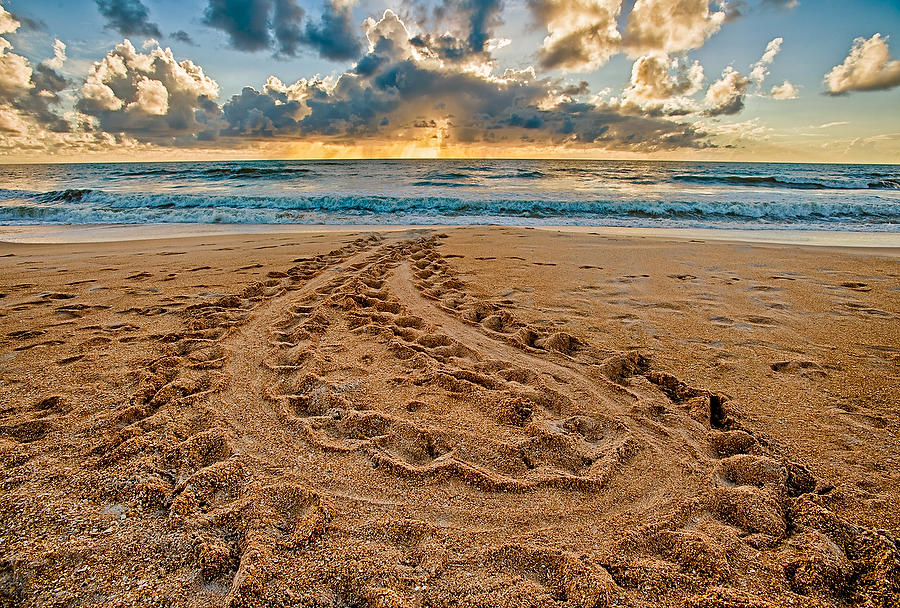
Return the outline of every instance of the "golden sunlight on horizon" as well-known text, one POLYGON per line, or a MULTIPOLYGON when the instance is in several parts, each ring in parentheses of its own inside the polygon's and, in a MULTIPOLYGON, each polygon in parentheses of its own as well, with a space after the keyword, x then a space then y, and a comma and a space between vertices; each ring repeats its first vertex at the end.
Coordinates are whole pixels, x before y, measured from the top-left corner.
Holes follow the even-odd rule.
POLYGON ((900 164, 900 141, 892 147, 852 149, 836 158, 831 150, 816 150, 801 142, 788 147, 758 142, 754 149, 724 146, 715 148, 642 151, 572 148, 544 145, 488 145, 460 144, 428 138, 405 141, 345 143, 297 141, 260 142, 257 146, 230 149, 216 148, 174 148, 143 144, 122 149, 50 154, 42 153, 16 154, 0 157, 0 164, 65 163, 166 162, 289 160, 359 160, 392 159, 396 160, 459 159, 596 160, 627 160, 638 161, 819 163, 900 164), (896 159, 893 163, 883 160, 892 157, 896 159))

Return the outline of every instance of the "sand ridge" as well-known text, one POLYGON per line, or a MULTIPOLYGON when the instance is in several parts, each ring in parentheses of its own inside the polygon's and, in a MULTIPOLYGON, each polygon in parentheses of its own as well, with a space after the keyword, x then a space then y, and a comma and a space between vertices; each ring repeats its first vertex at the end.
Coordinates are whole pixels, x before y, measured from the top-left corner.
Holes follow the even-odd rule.
MULTIPOLYGON (((126 318, 149 319, 154 330, 138 345, 128 339, 114 355, 129 373, 115 388, 99 381, 92 389, 101 402, 86 406, 74 385, 28 402, 4 402, 4 443, 2 593, 8 605, 451 606, 767 606, 898 605, 898 542, 891 533, 854 524, 831 510, 828 497, 834 487, 746 421, 725 391, 688 385, 638 349, 619 349, 568 328, 532 322, 515 298, 484 298, 445 250, 446 234, 429 232, 353 237, 327 254, 310 252, 283 265, 245 264, 238 271, 266 273, 230 293, 206 292, 199 303, 124 308, 126 318), (41 488, 55 514, 17 516, 41 488), (101 506, 109 528, 71 525, 91 506, 101 506)), ((109 304, 65 304, 77 296, 61 291, 40 295, 64 324, 77 322, 109 304)), ((6 335, 30 351, 63 346, 53 330, 38 325, 6 335)), ((112 343, 106 336, 138 331, 138 320, 96 326, 102 334, 81 344, 82 359, 112 343)), ((84 364, 70 354, 55 365, 84 364)))

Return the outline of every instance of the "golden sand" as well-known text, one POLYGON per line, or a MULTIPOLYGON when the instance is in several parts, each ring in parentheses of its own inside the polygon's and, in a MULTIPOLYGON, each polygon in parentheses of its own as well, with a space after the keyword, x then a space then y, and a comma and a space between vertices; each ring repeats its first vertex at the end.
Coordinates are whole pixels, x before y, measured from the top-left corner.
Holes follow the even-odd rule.
POLYGON ((0 244, 0 606, 596 607, 900 606, 900 268, 897 251, 713 242, 474 227, 382 233, 252 234, 86 244, 0 244))

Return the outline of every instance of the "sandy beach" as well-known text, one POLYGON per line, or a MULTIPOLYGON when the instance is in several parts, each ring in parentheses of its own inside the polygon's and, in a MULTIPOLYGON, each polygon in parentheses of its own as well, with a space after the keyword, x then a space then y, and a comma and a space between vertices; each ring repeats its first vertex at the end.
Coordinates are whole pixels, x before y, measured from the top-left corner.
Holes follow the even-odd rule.
POLYGON ((900 248, 819 246, 681 238, 666 234, 573 232, 508 227, 450 227, 385 231, 350 230, 208 235, 102 242, 0 243, 0 606, 594 607, 598 606, 775 607, 900 607, 900 248))

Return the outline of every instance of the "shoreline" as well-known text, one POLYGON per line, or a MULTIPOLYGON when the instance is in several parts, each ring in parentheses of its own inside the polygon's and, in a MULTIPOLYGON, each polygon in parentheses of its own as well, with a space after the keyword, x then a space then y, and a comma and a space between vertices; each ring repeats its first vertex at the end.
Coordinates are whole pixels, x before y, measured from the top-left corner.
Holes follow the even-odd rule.
POLYGON ((439 230, 446 231, 468 228, 513 228, 614 237, 665 239, 682 241, 703 240, 722 242, 872 249, 900 255, 900 233, 807 230, 757 229, 664 228, 636 227, 490 224, 456 225, 429 224, 425 225, 345 224, 97 224, 93 225, 56 225, 0 226, 0 244, 43 244, 94 243, 203 237, 222 235, 246 235, 369 232, 386 233, 419 230, 439 230))

